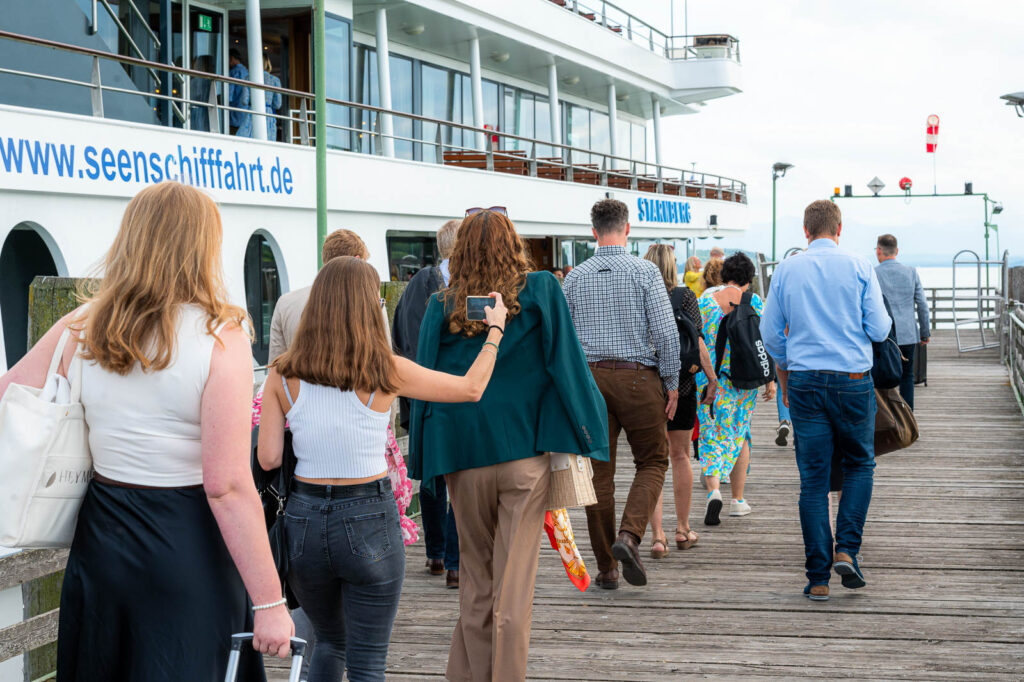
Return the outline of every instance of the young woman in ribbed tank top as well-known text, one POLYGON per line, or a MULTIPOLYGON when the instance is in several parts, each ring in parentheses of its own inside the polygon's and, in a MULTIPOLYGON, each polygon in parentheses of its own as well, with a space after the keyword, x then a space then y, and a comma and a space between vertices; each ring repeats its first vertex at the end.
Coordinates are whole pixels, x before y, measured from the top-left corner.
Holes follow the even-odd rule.
POLYGON ((286 419, 290 425, 297 462, 295 480, 285 513, 285 532, 289 553, 289 584, 313 624, 317 642, 311 662, 309 682, 337 681, 347 671, 350 681, 384 680, 388 644, 404 578, 405 556, 398 512, 382 456, 391 405, 398 395, 430 402, 478 402, 490 379, 508 315, 500 294, 492 293, 495 305, 486 309, 488 333, 475 360, 463 377, 429 370, 393 353, 379 308, 379 274, 364 260, 346 256, 330 260, 317 275, 291 347, 274 361, 266 383, 261 416, 258 453, 261 466, 268 470, 281 465, 286 419))

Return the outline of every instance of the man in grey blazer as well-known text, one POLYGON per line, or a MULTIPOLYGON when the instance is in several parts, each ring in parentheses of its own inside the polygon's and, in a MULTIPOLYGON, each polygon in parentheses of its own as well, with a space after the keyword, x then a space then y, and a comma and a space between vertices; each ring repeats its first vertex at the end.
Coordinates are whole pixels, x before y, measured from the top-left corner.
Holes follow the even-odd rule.
POLYGON ((912 410, 914 406, 914 360, 918 342, 928 344, 930 337, 929 310, 918 273, 915 268, 897 262, 898 248, 897 238, 889 233, 878 237, 876 251, 879 264, 876 268, 877 277, 884 295, 889 302, 896 328, 897 342, 904 357, 900 392, 912 410))

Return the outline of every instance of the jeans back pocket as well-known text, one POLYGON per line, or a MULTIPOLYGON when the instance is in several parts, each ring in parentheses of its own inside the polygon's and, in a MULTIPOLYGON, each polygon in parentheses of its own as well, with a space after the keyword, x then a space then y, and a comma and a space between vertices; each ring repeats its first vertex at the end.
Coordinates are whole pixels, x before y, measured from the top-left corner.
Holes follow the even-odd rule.
POLYGON ((298 517, 286 513, 284 516, 284 522, 285 540, 288 552, 288 557, 291 562, 300 558, 304 551, 304 543, 308 525, 308 519, 304 517, 298 517))
POLYGON ((863 426, 874 416, 872 408, 873 407, 874 389, 868 385, 863 388, 853 388, 837 391, 838 401, 842 421, 852 426, 863 426))
POLYGON ((385 511, 347 517, 344 522, 351 550, 354 555, 366 559, 377 560, 383 557, 391 548, 391 540, 385 511))

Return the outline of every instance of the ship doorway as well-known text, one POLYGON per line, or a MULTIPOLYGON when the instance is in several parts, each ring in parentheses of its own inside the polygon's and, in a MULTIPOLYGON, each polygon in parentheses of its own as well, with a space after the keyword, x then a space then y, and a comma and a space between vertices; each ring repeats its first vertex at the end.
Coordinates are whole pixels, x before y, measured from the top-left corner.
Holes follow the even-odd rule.
POLYGON ((534 270, 538 271, 545 270, 552 270, 554 267, 554 240, 549 237, 545 238, 524 238, 525 249, 531 261, 534 270))
POLYGON ((0 321, 2 325, 3 359, 8 369, 24 356, 28 349, 29 286, 36 276, 56 276, 58 272, 57 264, 42 234, 29 224, 21 223, 10 232, 0 248, 0 321))
POLYGON ((277 255, 274 246, 265 234, 257 232, 250 237, 246 249, 244 261, 244 275, 247 309, 252 320, 254 337, 252 347, 254 357, 260 366, 268 364, 270 331, 273 312, 282 291, 282 273, 279 268, 277 255))

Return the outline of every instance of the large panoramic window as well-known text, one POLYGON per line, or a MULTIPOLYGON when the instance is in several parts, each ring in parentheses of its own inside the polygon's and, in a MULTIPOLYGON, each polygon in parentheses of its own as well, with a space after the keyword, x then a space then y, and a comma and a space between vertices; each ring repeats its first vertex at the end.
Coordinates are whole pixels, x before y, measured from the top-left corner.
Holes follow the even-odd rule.
MULTIPOLYGON (((350 101, 351 47, 351 28, 348 22, 328 15, 326 19, 325 32, 327 98, 350 101)), ((345 149, 352 149, 352 135, 343 129, 328 127, 326 132, 328 146, 332 148, 345 149)), ((351 113, 347 107, 328 104, 327 115, 327 124, 346 127, 351 125, 350 121, 351 113)))

